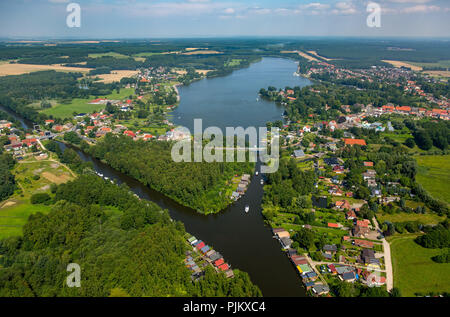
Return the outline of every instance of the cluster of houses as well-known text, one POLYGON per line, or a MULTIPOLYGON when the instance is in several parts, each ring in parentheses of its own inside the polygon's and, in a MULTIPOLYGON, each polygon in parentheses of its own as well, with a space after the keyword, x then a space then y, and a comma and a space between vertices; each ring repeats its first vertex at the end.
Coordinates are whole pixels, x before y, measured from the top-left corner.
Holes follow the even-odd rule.
POLYGON ((217 272, 224 272, 226 277, 230 278, 235 277, 230 265, 226 263, 222 255, 211 247, 205 244, 202 240, 198 240, 195 236, 190 236, 187 240, 192 247, 194 252, 201 254, 200 260, 204 263, 199 266, 195 261, 193 256, 191 252, 188 252, 185 261, 185 265, 193 272, 192 277, 194 280, 200 278, 203 274, 203 270, 199 267, 201 266, 204 268, 210 264, 217 272))
POLYGON ((303 283, 307 290, 311 290, 313 294, 318 296, 328 294, 329 288, 327 284, 322 282, 318 280, 319 275, 311 266, 305 256, 297 254, 295 249, 290 248, 292 243, 289 232, 282 228, 274 228, 272 230, 275 238, 279 241, 283 248, 287 253, 290 259, 291 263, 295 266, 301 277, 303 283))
MULTIPOLYGON (((448 111, 450 107, 449 100, 444 96, 437 98, 431 93, 426 93, 414 79, 416 75, 408 69, 402 68, 395 68, 380 66, 373 66, 367 69, 352 70, 337 66, 324 62, 316 62, 311 65, 306 74, 309 77, 314 74, 322 74, 326 73, 331 75, 337 79, 358 79, 362 81, 372 82, 375 80, 382 80, 390 82, 395 82, 397 87, 403 86, 404 92, 414 94, 423 97, 431 104, 437 104, 440 108, 429 110, 422 108, 414 108, 407 106, 401 106, 392 108, 393 105, 389 105, 389 107, 384 109, 380 109, 381 113, 385 111, 394 112, 402 114, 406 114, 439 118, 446 120, 450 119, 448 111), (406 79, 406 84, 403 84, 403 79, 406 79)), ((422 74, 425 80, 429 82, 435 82, 435 79, 425 74, 422 74)))
POLYGON ((248 174, 243 174, 238 184, 236 189, 232 194, 230 198, 235 201, 239 199, 242 195, 244 195, 247 189, 250 182, 250 177, 252 177, 248 174))
POLYGON ((21 159, 21 157, 27 153, 30 149, 34 147, 39 151, 40 147, 38 139, 35 135, 26 134, 25 138, 21 138, 21 137, 13 133, 8 135, 9 144, 4 145, 4 149, 8 152, 11 152, 16 158, 21 159))

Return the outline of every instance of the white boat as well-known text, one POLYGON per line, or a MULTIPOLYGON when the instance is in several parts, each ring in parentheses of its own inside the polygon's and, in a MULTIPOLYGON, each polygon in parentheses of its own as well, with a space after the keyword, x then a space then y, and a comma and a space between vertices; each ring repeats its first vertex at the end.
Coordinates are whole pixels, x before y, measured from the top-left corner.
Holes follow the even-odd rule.
POLYGON ((245 211, 247 214, 249 210, 249 206, 247 204, 245 207, 245 211))

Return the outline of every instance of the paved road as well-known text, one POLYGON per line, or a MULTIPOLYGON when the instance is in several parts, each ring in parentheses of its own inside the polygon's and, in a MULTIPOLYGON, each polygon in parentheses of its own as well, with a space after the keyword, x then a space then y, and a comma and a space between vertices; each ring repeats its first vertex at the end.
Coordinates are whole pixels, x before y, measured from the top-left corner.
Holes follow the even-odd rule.
MULTIPOLYGON (((391 255, 390 246, 386 239, 384 237, 382 240, 384 253, 384 257, 386 274, 386 286, 388 291, 392 290, 393 286, 393 273, 391 255)), ((378 223, 375 217, 373 219, 373 223, 374 223, 377 230, 380 230, 378 223)))

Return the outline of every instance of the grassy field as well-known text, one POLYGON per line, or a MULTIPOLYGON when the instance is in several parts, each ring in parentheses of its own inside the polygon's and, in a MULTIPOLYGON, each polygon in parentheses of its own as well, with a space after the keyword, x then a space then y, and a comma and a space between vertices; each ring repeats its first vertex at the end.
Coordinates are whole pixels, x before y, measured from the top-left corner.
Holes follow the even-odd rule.
POLYGON ((410 134, 404 134, 388 133, 384 133, 383 136, 388 137, 392 139, 397 142, 402 143, 404 143, 408 138, 412 138, 412 135, 410 134))
POLYGON ((450 204, 450 191, 448 191, 448 182, 450 178, 450 155, 434 155, 432 156, 415 156, 419 166, 418 173, 416 177, 417 181, 433 196, 450 204))
POLYGON ((10 199, 7 206, 0 208, 0 239, 12 236, 17 236, 22 234, 22 228, 25 223, 30 215, 38 212, 47 213, 50 211, 50 207, 43 205, 33 205, 27 201, 23 200, 10 199), (8 204, 15 203, 12 205, 8 204))
POLYGON ((436 62, 432 63, 422 62, 407 62, 410 64, 421 67, 437 67, 450 68, 450 60, 443 60, 436 62))
POLYGON ((73 173, 60 163, 53 161, 42 161, 30 160, 26 162, 17 164, 13 171, 19 188, 13 196, 0 204, 0 239, 15 235, 20 235, 22 232, 22 228, 30 215, 39 212, 48 213, 51 207, 43 205, 31 205, 30 198, 34 193, 43 192, 50 192, 50 187, 51 183, 60 184, 73 179, 73 173))
POLYGON ((431 257, 442 253, 444 250, 436 249, 430 249, 424 248, 414 242, 414 238, 418 235, 397 235, 389 238, 391 249, 391 253, 393 264, 394 282, 394 286, 399 288, 403 296, 413 296, 417 293, 442 292, 450 292, 450 275, 448 274, 450 267, 450 263, 436 263, 431 260, 431 257))
MULTIPOLYGON (((87 104, 96 97, 92 97, 88 99, 81 99, 77 98, 73 99, 71 103, 67 104, 58 104, 51 108, 46 109, 41 111, 43 113, 58 118, 67 118, 72 117, 74 112, 81 113, 89 113, 103 109, 106 105, 97 105, 87 104)), ((102 97, 107 99, 116 100, 121 100, 126 98, 133 94, 134 92, 133 88, 122 88, 119 94, 115 91, 109 95, 102 97)))
POLYGON ((380 224, 384 223, 385 221, 392 222, 400 222, 413 221, 417 221, 423 224, 436 224, 445 220, 445 217, 441 217, 436 214, 430 213, 423 214, 409 213, 399 212, 401 213, 389 214, 385 213, 381 215, 377 215, 377 219, 380 224))

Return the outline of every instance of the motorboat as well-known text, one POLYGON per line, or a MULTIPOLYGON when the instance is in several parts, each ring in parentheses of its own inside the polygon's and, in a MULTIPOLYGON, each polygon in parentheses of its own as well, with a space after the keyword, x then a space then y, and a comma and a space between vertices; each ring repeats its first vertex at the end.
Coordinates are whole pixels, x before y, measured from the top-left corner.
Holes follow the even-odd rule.
POLYGON ((246 205, 245 208, 245 212, 248 213, 249 209, 249 205, 246 205))

